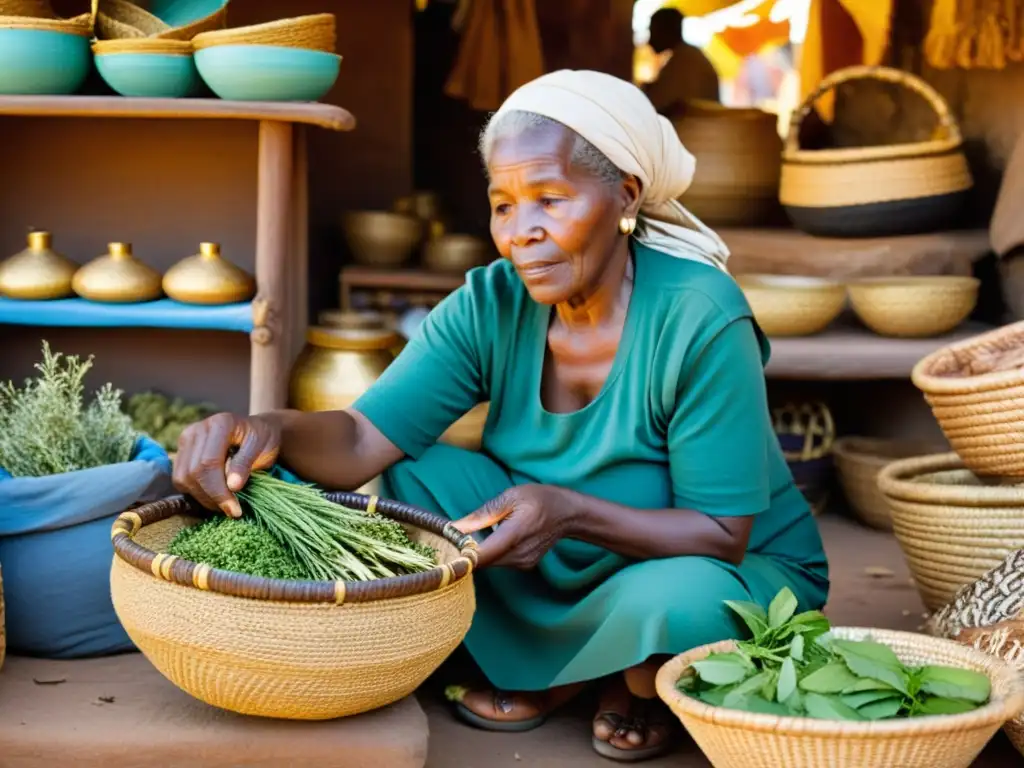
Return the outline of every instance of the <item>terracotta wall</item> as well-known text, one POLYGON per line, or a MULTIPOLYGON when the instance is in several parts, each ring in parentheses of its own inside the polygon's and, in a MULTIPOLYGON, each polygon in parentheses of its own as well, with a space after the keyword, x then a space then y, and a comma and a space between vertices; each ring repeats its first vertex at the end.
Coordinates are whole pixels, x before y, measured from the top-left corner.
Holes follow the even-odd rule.
MULTIPOLYGON (((194 251, 201 240, 219 240, 230 258, 251 269, 254 261, 256 125, 237 122, 169 122, 122 120, 63 120, 0 118, 0 141, 5 148, 3 184, 0 188, 0 258, 21 249, 27 227, 52 229, 60 249, 81 262, 100 254, 109 240, 131 240, 141 258, 161 270, 194 251)), ((345 134, 310 129, 311 304, 334 307, 337 300, 337 273, 344 257, 337 228, 338 215, 346 208, 383 206, 410 189, 412 178, 412 3, 407 0, 234 0, 229 20, 233 26, 328 10, 338 15, 338 49, 344 56, 341 79, 326 100, 350 109, 360 122, 357 131, 345 134)), ((46 329, 0 326, 0 379, 29 376, 42 337, 63 351, 97 355, 94 384, 109 380, 129 391, 156 386, 187 397, 210 399, 226 408, 247 409, 249 341, 244 334, 137 330, 46 329)))

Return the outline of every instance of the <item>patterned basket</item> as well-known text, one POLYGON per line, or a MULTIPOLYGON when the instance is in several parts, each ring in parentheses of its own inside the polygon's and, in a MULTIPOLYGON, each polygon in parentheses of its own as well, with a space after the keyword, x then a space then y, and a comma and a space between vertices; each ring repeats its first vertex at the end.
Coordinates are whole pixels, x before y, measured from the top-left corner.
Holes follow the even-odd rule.
POLYGON ((907 72, 883 67, 857 66, 839 70, 826 77, 793 113, 784 148, 779 197, 795 227, 811 234, 829 237, 882 237, 949 229, 962 212, 964 199, 974 182, 962 150, 962 134, 945 101, 927 82, 907 72), (889 146, 814 150, 800 148, 800 127, 820 96, 844 83, 861 79, 872 79, 903 86, 925 98, 937 115, 937 138, 928 141, 889 146))
POLYGON ((773 426, 796 484, 810 505, 814 516, 820 515, 827 507, 834 466, 832 452, 836 432, 831 412, 823 402, 789 404, 772 410, 773 426))
POLYGON ((358 582, 291 581, 260 578, 224 571, 161 554, 181 528, 197 523, 199 510, 181 496, 146 505, 121 514, 111 530, 115 554, 110 585, 115 611, 131 639, 162 674, 187 693, 211 705, 242 714, 298 720, 334 719, 383 707, 410 694, 462 643, 476 607, 471 573, 477 557, 473 537, 461 534, 444 518, 401 503, 353 493, 331 493, 328 498, 350 507, 383 514, 405 524, 415 538, 439 549, 441 564, 429 571, 392 578, 358 582))
POLYGON ((872 639, 889 645, 906 665, 941 664, 965 668, 988 674, 992 682, 991 703, 964 714, 869 722, 830 721, 759 714, 710 706, 677 690, 676 683, 686 668, 713 652, 735 651, 735 642, 727 641, 696 648, 668 662, 657 672, 657 692, 677 716, 714 768, 822 768, 826 766, 927 766, 931 768, 968 768, 1001 726, 1024 710, 1024 680, 1012 666, 998 659, 951 641, 905 632, 857 628, 833 628, 834 636, 849 639, 872 639))
POLYGON ((1024 322, 1017 322, 942 348, 919 361, 912 370, 912 381, 923 393, 947 439, 969 468, 979 476, 1024 477, 1024 322))
MULTIPOLYGON (((1024 554, 1024 550, 1017 550, 1009 555, 999 566, 986 573, 977 581, 959 590, 953 601, 931 617, 927 626, 929 632, 939 637, 954 639, 1005 661, 1019 670, 1024 672, 1024 554)), ((1004 729, 1017 750, 1024 756, 1024 718, 1020 715, 1007 724, 1004 729)))
POLYGON ((887 465, 879 474, 878 484, 890 507, 895 534, 915 580, 915 584, 926 607, 933 612, 948 604, 963 586, 971 583, 999 564, 1011 552, 1024 547, 1024 485, 1015 486, 987 483, 970 472, 955 453, 944 453, 896 461, 887 465))

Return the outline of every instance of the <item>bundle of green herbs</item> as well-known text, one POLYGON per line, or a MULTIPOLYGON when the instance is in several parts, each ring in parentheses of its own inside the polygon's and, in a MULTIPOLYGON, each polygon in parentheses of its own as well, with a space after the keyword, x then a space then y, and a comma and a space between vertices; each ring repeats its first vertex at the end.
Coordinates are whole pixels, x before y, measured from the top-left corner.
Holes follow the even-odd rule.
POLYGON ((413 542, 402 525, 392 520, 334 504, 314 485, 288 482, 266 472, 256 471, 237 495, 244 509, 241 519, 214 518, 180 532, 171 543, 168 553, 217 568, 271 578, 326 580, 368 580, 424 571, 436 566, 437 552, 428 546, 413 542))
POLYGON ((86 403, 84 381, 93 364, 92 355, 87 360, 52 352, 48 343, 43 342, 42 361, 34 366, 40 375, 26 381, 20 389, 11 381, 0 385, 0 467, 13 477, 41 477, 129 461, 139 435, 122 409, 122 392, 108 383, 97 391, 90 402, 86 403))
POLYGON ((755 603, 725 601, 752 632, 752 639, 738 642, 736 652, 714 653, 692 665, 678 682, 677 689, 710 705, 765 714, 849 721, 867 721, 968 712, 989 702, 992 684, 986 675, 970 670, 938 665, 906 666, 889 646, 869 640, 854 641, 831 637, 829 620, 817 610, 796 614, 797 599, 786 587, 774 598, 767 612, 755 603))

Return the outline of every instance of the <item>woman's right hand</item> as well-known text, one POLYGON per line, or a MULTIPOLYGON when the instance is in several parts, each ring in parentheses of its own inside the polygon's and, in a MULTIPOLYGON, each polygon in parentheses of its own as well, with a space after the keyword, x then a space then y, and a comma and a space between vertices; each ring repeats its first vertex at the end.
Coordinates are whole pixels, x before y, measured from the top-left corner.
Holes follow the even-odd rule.
POLYGON ((273 419, 258 415, 245 417, 227 413, 220 413, 189 426, 181 434, 173 469, 173 482, 177 490, 192 497, 200 504, 210 510, 220 510, 230 517, 241 517, 241 505, 233 493, 244 487, 252 470, 270 469, 276 461, 281 444, 281 429, 273 419), (231 448, 237 448, 237 452, 229 458, 231 448))

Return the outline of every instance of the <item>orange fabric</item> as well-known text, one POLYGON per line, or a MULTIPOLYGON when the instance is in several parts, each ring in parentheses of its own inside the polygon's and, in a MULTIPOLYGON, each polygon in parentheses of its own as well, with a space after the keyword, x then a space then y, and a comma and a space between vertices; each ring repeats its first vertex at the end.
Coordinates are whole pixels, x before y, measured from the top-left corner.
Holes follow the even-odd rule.
POLYGON ((777 0, 765 0, 760 5, 748 11, 743 15, 756 17, 759 21, 748 26, 729 26, 717 35, 741 58, 757 53, 766 46, 784 44, 790 37, 790 24, 788 20, 777 22, 771 20, 770 15, 777 0))
MULTIPOLYGON (((826 75, 844 67, 863 64, 876 65, 881 63, 888 46, 893 0, 812 0, 809 12, 808 24, 800 60, 801 98, 806 99, 826 75)), ((834 94, 830 92, 822 96, 817 103, 817 109, 825 120, 832 120, 834 107, 834 94)))
POLYGON ((456 61, 445 87, 445 95, 466 101, 474 110, 493 111, 498 109, 506 97, 522 85, 544 74, 545 70, 534 0, 469 0, 468 7, 460 8, 459 17, 462 22, 462 34, 456 61))

